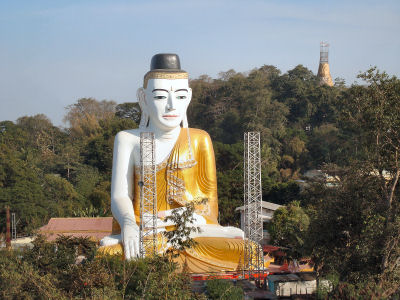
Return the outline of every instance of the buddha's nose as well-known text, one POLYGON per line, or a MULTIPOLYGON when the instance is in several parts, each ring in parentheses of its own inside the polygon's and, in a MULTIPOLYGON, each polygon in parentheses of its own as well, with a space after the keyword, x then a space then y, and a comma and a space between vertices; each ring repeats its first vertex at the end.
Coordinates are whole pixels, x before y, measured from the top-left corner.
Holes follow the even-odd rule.
POLYGON ((175 100, 176 100, 174 95, 171 93, 169 93, 167 105, 167 109, 170 110, 175 110, 175 100))

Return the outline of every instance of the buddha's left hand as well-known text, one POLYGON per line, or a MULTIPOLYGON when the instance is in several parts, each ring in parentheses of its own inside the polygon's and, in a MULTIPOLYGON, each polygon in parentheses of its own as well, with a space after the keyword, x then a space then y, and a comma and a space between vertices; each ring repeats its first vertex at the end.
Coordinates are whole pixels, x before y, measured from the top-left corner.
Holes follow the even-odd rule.
POLYGON ((129 220, 125 220, 123 225, 122 228, 122 239, 124 247, 125 259, 129 260, 131 259, 139 256, 139 228, 135 221, 129 220))

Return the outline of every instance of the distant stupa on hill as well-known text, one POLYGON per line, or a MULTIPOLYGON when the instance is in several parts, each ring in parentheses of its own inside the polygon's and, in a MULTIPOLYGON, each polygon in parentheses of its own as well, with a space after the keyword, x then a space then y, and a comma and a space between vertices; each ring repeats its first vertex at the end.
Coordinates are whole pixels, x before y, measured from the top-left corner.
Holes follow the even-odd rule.
POLYGON ((321 41, 320 46, 320 60, 318 72, 317 76, 321 79, 320 80, 321 84, 325 84, 329 86, 333 86, 333 82, 330 73, 328 58, 329 50, 329 44, 321 41))

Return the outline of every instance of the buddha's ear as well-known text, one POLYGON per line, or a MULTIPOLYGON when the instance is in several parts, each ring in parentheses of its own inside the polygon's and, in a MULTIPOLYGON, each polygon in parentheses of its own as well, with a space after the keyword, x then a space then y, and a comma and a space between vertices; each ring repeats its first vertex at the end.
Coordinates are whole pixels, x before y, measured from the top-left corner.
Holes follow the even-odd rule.
POLYGON ((192 98, 192 90, 190 87, 188 90, 188 96, 189 104, 192 98))
POLYGON ((141 111, 141 118, 139 126, 139 128, 146 128, 148 124, 149 118, 146 101, 145 96, 145 92, 143 88, 139 88, 137 91, 137 97, 138 101, 141 111))
POLYGON ((139 105, 142 105, 144 103, 145 105, 145 92, 143 88, 141 86, 139 89, 138 87, 137 94, 137 99, 139 103, 139 105))
MULTIPOLYGON (((184 128, 188 128, 187 112, 186 111, 182 120, 181 126, 184 128)), ((192 96, 192 90, 190 87, 188 90, 188 104, 189 106, 192 96)))

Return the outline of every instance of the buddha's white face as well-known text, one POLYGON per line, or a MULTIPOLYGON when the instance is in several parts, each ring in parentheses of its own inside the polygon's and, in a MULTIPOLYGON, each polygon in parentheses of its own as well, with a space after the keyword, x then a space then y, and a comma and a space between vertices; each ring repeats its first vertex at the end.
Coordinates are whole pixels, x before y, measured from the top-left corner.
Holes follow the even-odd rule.
POLYGON ((189 87, 187 79, 150 79, 145 90, 145 99, 151 124, 163 130, 170 130, 179 126, 183 118, 186 114, 186 111, 191 99, 191 90, 189 87))

